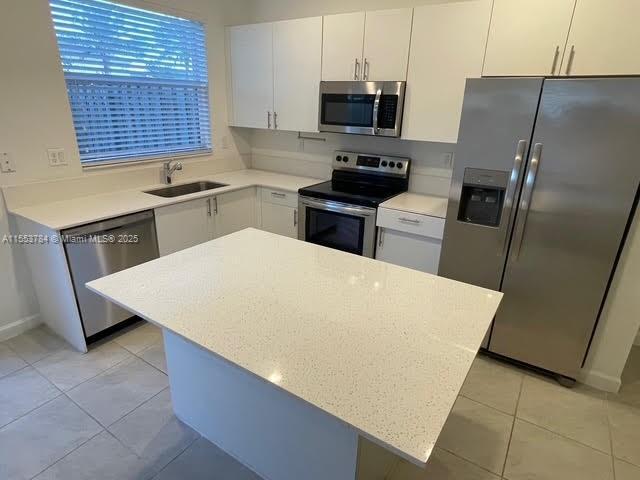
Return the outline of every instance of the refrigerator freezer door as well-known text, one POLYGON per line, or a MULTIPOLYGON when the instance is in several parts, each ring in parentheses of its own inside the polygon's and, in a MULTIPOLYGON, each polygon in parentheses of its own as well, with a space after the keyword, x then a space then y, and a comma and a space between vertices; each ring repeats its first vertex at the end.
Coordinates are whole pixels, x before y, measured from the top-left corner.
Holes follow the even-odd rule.
POLYGON ((640 79, 628 78, 545 80, 533 141, 533 146, 516 218, 515 227, 502 287, 504 298, 495 320, 489 347, 491 351, 572 378, 577 376, 588 347, 638 189, 640 169, 637 153, 640 149, 640 79))
POLYGON ((543 82, 542 78, 467 79, 461 122, 459 141, 455 157, 439 271, 439 275, 495 290, 499 289, 506 259, 506 253, 513 222, 515 201, 518 197, 521 180, 525 169, 525 162, 533 130, 543 82))

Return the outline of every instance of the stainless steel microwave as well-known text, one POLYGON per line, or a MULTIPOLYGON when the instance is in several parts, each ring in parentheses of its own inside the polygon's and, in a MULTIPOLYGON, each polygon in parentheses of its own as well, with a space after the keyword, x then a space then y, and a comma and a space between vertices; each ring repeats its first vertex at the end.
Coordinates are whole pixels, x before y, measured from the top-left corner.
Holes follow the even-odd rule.
POLYGON ((402 120, 406 82, 386 81, 382 82, 364 81, 322 81, 320 87, 319 124, 318 128, 320 132, 330 132, 391 137, 400 137, 402 120))

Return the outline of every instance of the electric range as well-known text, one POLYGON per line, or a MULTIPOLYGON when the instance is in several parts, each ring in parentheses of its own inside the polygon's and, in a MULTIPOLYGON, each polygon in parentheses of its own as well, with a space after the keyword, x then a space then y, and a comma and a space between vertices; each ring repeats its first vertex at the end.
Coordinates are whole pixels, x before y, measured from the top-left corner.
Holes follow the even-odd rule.
POLYGON ((379 204, 408 189, 410 162, 408 158, 339 151, 334 155, 332 180, 299 189, 299 239, 313 243, 368 257, 374 257, 375 249, 377 208, 379 204))

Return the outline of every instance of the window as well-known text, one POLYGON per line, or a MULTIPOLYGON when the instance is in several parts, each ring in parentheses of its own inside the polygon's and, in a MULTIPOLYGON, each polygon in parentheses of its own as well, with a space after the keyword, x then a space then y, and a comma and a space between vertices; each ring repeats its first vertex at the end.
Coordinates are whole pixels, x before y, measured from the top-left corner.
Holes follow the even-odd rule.
POLYGON ((204 27, 198 22, 121 5, 101 0, 51 0, 50 3, 82 164, 89 165, 108 162, 127 161, 211 151, 211 132, 209 116, 208 78, 204 27))

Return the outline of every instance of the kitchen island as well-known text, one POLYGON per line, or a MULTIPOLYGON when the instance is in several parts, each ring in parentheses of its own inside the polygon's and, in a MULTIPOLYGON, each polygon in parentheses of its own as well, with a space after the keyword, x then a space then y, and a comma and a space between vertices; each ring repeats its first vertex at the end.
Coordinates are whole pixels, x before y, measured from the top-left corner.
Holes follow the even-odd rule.
POLYGON ((503 294, 253 229, 247 229, 88 283, 87 287, 163 329, 172 397, 176 416, 267 480, 318 479, 353 480, 357 473, 359 438, 363 437, 397 456, 424 467, 500 302, 503 294))

